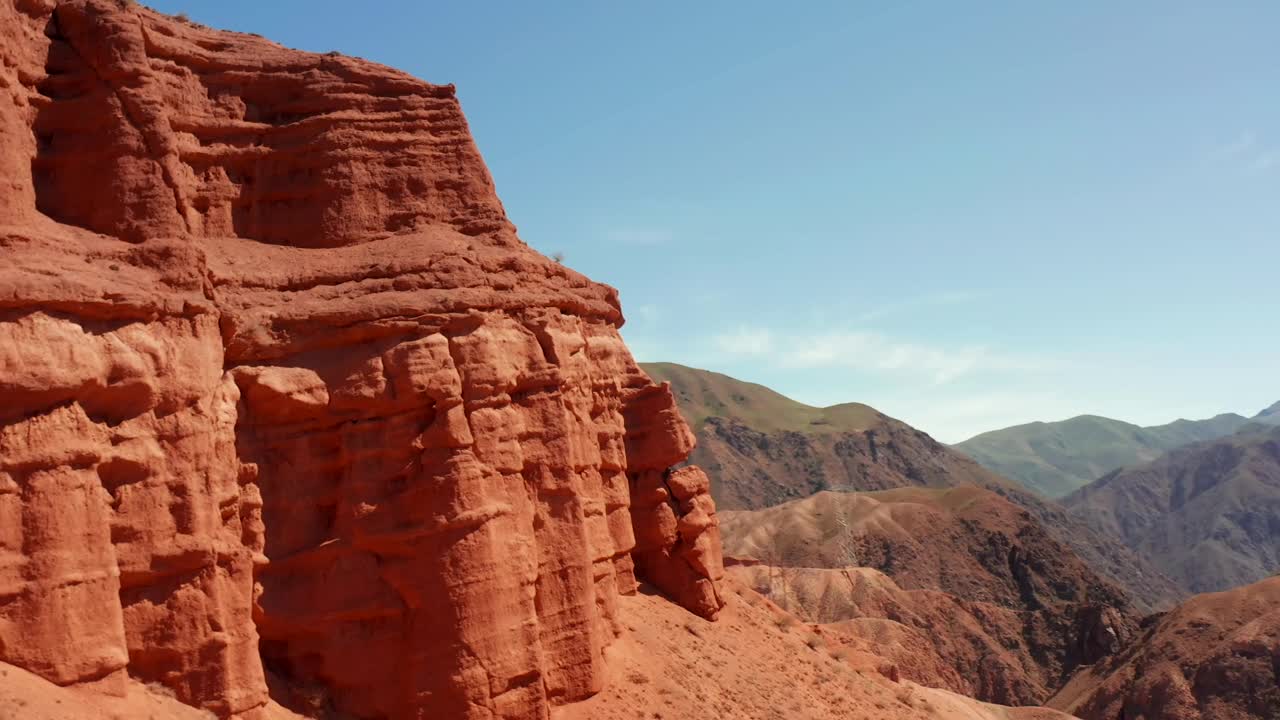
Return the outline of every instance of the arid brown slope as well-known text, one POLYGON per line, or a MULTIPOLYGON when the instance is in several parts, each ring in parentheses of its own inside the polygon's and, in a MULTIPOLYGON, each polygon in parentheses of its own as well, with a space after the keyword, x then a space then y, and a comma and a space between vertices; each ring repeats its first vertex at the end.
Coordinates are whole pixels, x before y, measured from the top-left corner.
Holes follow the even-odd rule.
POLYGON ((1086 720, 1271 720, 1280 717, 1280 577, 1274 577, 1226 592, 1198 595, 1160 618, 1154 618, 1139 639, 1125 651, 1082 671, 1051 703, 1086 720))
POLYGON ((984 468, 966 456, 934 440, 925 433, 863 405, 854 403, 818 409, 795 402, 762 386, 715 373, 668 363, 650 363, 642 366, 654 379, 670 381, 680 409, 696 433, 698 445, 689 459, 705 469, 711 478, 711 494, 720 509, 759 509, 824 490, 865 491, 912 487, 946 488, 972 485, 991 490, 1030 512, 1054 540, 1069 547, 1097 573, 1129 592, 1139 610, 1167 607, 1185 594, 1176 585, 1113 536, 1096 530, 1055 503, 1046 500, 984 468))
MULTIPOLYGON (((95 683, 84 683, 63 687, 14 666, 0 662, 0 719, 7 720, 212 720, 211 712, 180 703, 172 691, 156 683, 145 684, 129 678, 122 686, 104 688, 95 683)), ((272 703, 259 713, 270 720, 311 720, 272 703)))
POLYGON ((524 247, 507 221, 453 92, 369 62, 287 50, 257 37, 209 30, 117 0, 0 2, 0 321, 0 659, 53 683, 127 695, 135 681, 161 684, 181 702, 227 717, 260 718, 276 712, 269 694, 306 714, 372 718, 547 718, 551 705, 589 697, 605 683, 604 651, 621 631, 618 598, 634 591, 633 562, 643 576, 696 613, 715 615, 721 569, 715 513, 700 470, 667 471, 686 457, 693 439, 669 397, 637 368, 616 330, 622 319, 615 293, 524 247))
POLYGON ((1115 471, 1063 499, 1072 514, 1101 531, 1119 536, 1132 548, 1192 592, 1217 591, 1252 582, 1280 570, 1280 427, 1257 428, 1226 438, 1174 450, 1152 463, 1115 471))
MULTIPOLYGON (((980 698, 1003 703, 1034 704, 1048 697, 1078 664, 1090 662, 1111 651, 1136 627, 1125 594, 1093 573, 1068 548, 1051 539, 1028 512, 991 492, 970 485, 946 490, 907 488, 868 493, 824 493, 757 511, 726 511, 721 514, 726 554, 753 559, 784 573, 793 568, 844 568, 864 565, 889 575, 902 589, 943 591, 977 621, 974 627, 956 625, 961 637, 935 637, 939 654, 953 659, 953 667, 973 684, 970 689, 980 698), (990 637, 1000 638, 1008 653, 980 661, 990 637), (1098 638, 1093 618, 1107 616, 1113 637, 1098 638), (947 648, 970 647, 969 654, 950 655, 947 648)), ((822 602, 822 611, 798 613, 814 623, 865 617, 861 603, 842 608, 838 596, 822 602)), ((917 621, 912 626, 933 633, 953 632, 935 622, 917 621)), ((788 608, 794 600, 785 584, 769 587, 785 593, 774 600, 788 608)), ((917 611, 922 618, 939 617, 936 611, 924 606, 917 611)), ((900 614, 871 615, 899 619, 900 614)))
POLYGON ((1041 708, 1013 708, 994 706, 907 680, 892 682, 873 668, 886 664, 878 658, 853 657, 835 633, 806 625, 730 578, 725 584, 726 606, 714 624, 645 594, 620 599, 628 633, 607 651, 611 676, 605 691, 586 701, 555 709, 553 720, 678 720, 684 718, 730 718, 746 720, 802 719, 807 720, 1069 720, 1067 715, 1041 708))
MULTIPOLYGON (((801 618, 815 624, 814 631, 830 647, 872 667, 886 675, 971 696, 1011 703, 1034 702, 1051 694, 1061 681, 1049 679, 1033 645, 1024 636, 1025 613, 992 603, 961 600, 954 595, 934 590, 904 590, 888 576, 872 568, 854 567, 836 569, 780 567, 731 560, 728 573, 801 618)), ((1103 651, 1123 633, 1124 621, 1115 612, 1100 608, 1080 614, 1077 654, 1086 660, 1094 657, 1085 653, 1103 651)))

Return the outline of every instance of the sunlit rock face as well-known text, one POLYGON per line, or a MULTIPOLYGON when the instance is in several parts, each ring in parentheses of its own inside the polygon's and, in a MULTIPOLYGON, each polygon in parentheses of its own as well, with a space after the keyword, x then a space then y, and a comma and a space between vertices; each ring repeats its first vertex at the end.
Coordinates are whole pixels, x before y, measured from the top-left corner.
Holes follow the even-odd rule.
POLYGON ((617 597, 634 592, 639 575, 693 611, 711 618, 720 609, 720 535, 704 475, 682 464, 693 442, 667 391, 638 369, 616 330, 623 320, 615 292, 537 254, 515 237, 450 86, 434 86, 366 61, 287 50, 255 36, 210 30, 117 0, 17 1, 0 4, 0 266, 0 659, 58 684, 122 688, 127 676, 168 686, 179 700, 225 717, 264 718, 270 697, 303 713, 336 711, 358 718, 547 718, 550 706, 595 694, 605 683, 603 652, 621 631, 617 597))

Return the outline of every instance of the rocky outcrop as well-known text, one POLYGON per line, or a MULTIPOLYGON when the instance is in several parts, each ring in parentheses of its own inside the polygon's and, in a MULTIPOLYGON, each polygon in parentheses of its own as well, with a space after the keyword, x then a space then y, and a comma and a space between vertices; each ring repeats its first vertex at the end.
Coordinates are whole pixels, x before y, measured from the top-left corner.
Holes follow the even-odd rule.
POLYGON ((17 3, 28 19, 18 20, 41 45, 20 71, 16 90, 29 87, 25 136, 35 139, 22 174, 29 177, 36 208, 54 219, 127 239, 188 234, 203 237, 242 237, 294 247, 346 246, 419 228, 448 227, 469 237, 515 240, 450 87, 429 85, 411 77, 350 58, 294 52, 250 36, 208 31, 111 0, 27 1, 17 3))
POLYGON ((1280 716, 1280 577, 1274 577, 1226 592, 1198 595, 1171 611, 1144 623, 1144 631, 1121 652, 1080 671, 1051 701, 1051 705, 1086 720, 1140 719, 1145 720, 1269 720, 1280 716))
POLYGON ((633 480, 631 513, 636 532, 634 556, 641 571, 656 584, 676 595, 683 605, 706 617, 714 617, 721 603, 715 585, 723 575, 720 538, 715 508, 709 493, 709 480, 699 468, 691 466, 673 470, 672 466, 686 458, 694 446, 694 437, 676 409, 668 384, 640 391, 633 396, 626 410, 628 458, 633 480))
MULTIPOLYGON (((234 448, 239 391, 222 369, 217 318, 209 312, 95 320, 89 307, 79 316, 47 306, 9 310, 0 324, 0 390, 6 415, 0 433, 0 658, 62 685, 113 678, 122 683, 125 668, 148 680, 163 681, 180 695, 226 716, 262 707, 267 698, 250 611, 253 600, 253 565, 262 545, 256 487, 241 482, 234 448)), ((180 298, 155 296, 157 305, 180 298)))
POLYGON ((604 652, 621 631, 617 600, 636 588, 635 571, 700 615, 714 616, 721 606, 718 519, 698 470, 669 471, 693 446, 668 390, 639 371, 617 332, 622 319, 615 293, 526 248, 506 219, 450 86, 433 86, 365 61, 290 51, 253 36, 213 31, 117 0, 17 1, 0 5, 8 41, 0 52, 0 658, 63 687, 87 683, 121 694, 133 679, 167 686, 180 701, 226 717, 265 718, 274 698, 305 714, 357 717, 546 718, 552 705, 588 697, 605 684, 604 652))

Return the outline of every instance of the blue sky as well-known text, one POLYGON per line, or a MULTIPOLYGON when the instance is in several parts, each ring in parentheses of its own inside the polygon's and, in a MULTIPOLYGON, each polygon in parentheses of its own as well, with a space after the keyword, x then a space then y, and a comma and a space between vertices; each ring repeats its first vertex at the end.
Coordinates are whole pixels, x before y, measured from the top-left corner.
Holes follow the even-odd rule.
POLYGON ((504 203, 525 242, 620 290, 628 320, 623 333, 640 360, 672 360, 760 382, 810 404, 864 401, 950 442, 1008 424, 1094 413, 1150 424, 1231 411, 1249 415, 1280 398, 1280 201, 1280 43, 1280 2, 804 2, 608 2, 362 3, 308 0, 164 0, 151 5, 210 25, 259 33, 291 47, 364 56, 439 83, 454 83, 504 203))

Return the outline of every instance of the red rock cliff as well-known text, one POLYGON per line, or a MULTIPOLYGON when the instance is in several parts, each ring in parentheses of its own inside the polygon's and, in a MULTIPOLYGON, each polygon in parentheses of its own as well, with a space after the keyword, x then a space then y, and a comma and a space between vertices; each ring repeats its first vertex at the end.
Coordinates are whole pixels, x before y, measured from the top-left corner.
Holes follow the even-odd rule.
POLYGON ((622 320, 615 292, 529 250, 508 222, 453 93, 369 62, 287 50, 257 37, 209 30, 117 0, 0 0, 0 399, 0 658, 61 685, 97 682, 109 689, 129 676, 165 684, 183 701, 227 717, 260 717, 270 694, 304 712, 334 709, 355 717, 546 718, 552 704, 588 697, 604 684, 603 651, 620 631, 616 598, 635 591, 634 569, 699 615, 717 613, 722 570, 717 520, 700 470, 671 471, 694 443, 665 386, 656 386, 637 367, 616 331, 622 320))

